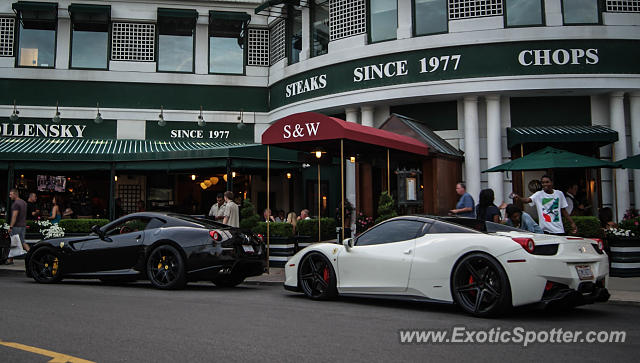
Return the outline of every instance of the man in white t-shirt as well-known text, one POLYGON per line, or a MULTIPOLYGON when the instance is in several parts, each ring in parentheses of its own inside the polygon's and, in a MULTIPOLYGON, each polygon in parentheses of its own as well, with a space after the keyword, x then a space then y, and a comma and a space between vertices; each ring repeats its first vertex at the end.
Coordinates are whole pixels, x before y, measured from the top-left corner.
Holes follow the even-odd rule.
POLYGON ((224 219, 225 203, 224 197, 222 193, 217 194, 217 203, 214 204, 211 208, 209 212, 209 216, 214 218, 217 221, 221 221, 224 219))
POLYGON ((544 232, 550 234, 564 234, 565 230, 562 221, 562 217, 566 218, 569 222, 571 227, 571 234, 577 233, 577 228, 566 209, 568 205, 564 194, 560 191, 553 189, 553 181, 550 176, 545 175, 540 179, 543 189, 535 193, 530 198, 518 196, 514 194, 514 200, 520 199, 524 203, 530 203, 531 206, 535 206, 537 210, 539 219, 538 223, 544 232))
POLYGON ((233 192, 227 190, 224 194, 225 203, 223 223, 233 227, 239 227, 239 210, 238 205, 234 203, 233 198, 233 192))

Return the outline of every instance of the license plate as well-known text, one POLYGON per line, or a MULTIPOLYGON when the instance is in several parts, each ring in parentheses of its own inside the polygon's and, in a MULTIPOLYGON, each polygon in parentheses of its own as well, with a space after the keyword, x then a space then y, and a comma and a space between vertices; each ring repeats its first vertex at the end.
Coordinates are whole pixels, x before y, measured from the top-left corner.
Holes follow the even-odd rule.
POLYGON ((588 265, 577 265, 579 266, 575 266, 580 280, 589 280, 594 278, 593 274, 590 266, 588 265))
POLYGON ((253 246, 248 245, 244 245, 242 246, 245 252, 252 253, 254 252, 253 246))

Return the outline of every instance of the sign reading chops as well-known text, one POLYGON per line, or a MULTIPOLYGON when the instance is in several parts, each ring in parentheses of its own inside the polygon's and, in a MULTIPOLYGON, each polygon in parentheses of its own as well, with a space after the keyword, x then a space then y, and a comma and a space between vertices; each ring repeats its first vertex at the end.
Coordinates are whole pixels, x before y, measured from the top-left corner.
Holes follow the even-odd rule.
POLYGON ((305 112, 291 115, 281 119, 270 126, 262 135, 262 143, 268 145, 282 144, 313 141, 338 140, 343 139, 407 152, 422 155, 428 155, 428 146, 417 140, 410 137, 342 120, 313 112, 305 112))

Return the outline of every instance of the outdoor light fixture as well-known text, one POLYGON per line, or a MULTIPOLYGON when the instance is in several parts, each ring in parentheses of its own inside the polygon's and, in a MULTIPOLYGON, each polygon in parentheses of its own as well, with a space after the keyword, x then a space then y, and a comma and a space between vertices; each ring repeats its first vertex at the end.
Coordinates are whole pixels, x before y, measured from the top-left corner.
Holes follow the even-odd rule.
POLYGON ((239 130, 244 128, 246 126, 243 121, 243 111, 244 110, 240 109, 240 113, 238 117, 237 118, 238 122, 239 121, 241 122, 237 124, 237 127, 239 130))
POLYGON ((59 109, 59 104, 57 100, 56 105, 56 111, 54 117, 53 116, 52 120, 54 123, 59 123, 61 121, 59 109))
POLYGON ((289 171, 287 174, 286 172, 286 175, 287 179, 291 179, 292 175, 289 171))
POLYGON ((161 111, 158 117, 158 126, 160 126, 162 127, 166 125, 166 121, 164 119, 163 111, 163 107, 161 104, 161 111))
POLYGON ((116 176, 118 175, 114 176, 114 181, 117 182, 118 180, 118 176, 116 176))
POLYGON ((323 156, 321 155, 326 153, 323 149, 319 148, 314 151, 310 152, 315 155, 316 158, 320 159, 323 156))
POLYGON ((235 178, 236 177, 236 173, 234 170, 232 173, 232 178, 235 178))
POLYGON ((356 159, 356 158, 355 156, 351 156, 350 158, 350 162, 353 163, 355 163, 356 159))
POLYGON ((16 107, 16 102, 14 98, 14 100, 13 111, 9 118, 13 123, 19 119, 18 113, 19 115, 19 112, 16 107))
POLYGON ((196 175, 194 174, 191 175, 191 180, 194 181, 196 180, 196 175))
POLYGON ((204 107, 200 106, 200 113, 198 117, 198 121, 197 122, 198 126, 202 127, 205 126, 206 122, 203 117, 203 108, 204 107))
POLYGON ((97 114, 94 120, 95 123, 97 124, 101 124, 103 121, 103 117, 102 119, 101 114, 99 110, 99 103, 98 101, 96 105, 97 109, 97 114))
POLYGON ((215 185, 219 182, 219 178, 217 177, 212 177, 209 179, 213 185, 215 185))

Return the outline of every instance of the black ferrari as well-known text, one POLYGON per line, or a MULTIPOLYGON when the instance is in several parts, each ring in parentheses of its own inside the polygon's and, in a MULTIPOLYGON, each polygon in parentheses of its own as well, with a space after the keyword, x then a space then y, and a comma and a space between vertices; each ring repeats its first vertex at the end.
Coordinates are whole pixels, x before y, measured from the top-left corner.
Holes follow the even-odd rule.
POLYGON ((89 236, 45 239, 33 246, 27 255, 25 263, 27 275, 40 283, 55 283, 64 278, 99 279, 106 282, 121 282, 147 279, 158 289, 181 289, 190 281, 210 281, 220 286, 230 287, 242 283, 246 277, 260 275, 266 270, 266 249, 261 236, 210 220, 186 215, 167 213, 143 212, 124 216, 102 227, 94 226, 89 236))

